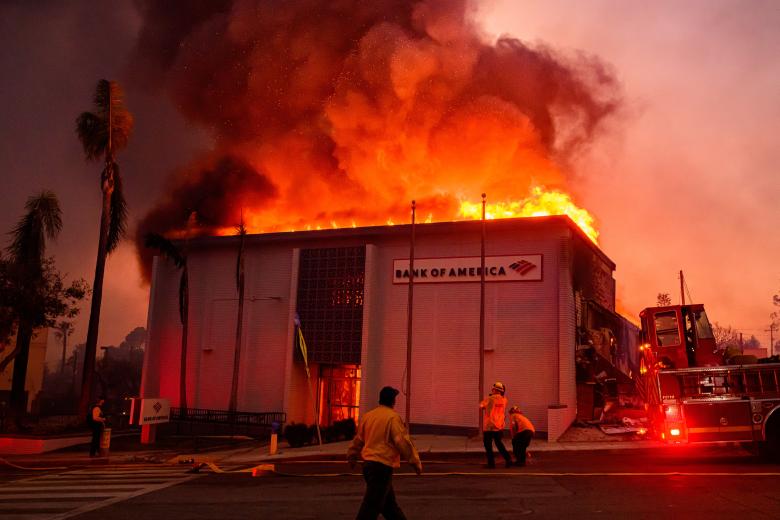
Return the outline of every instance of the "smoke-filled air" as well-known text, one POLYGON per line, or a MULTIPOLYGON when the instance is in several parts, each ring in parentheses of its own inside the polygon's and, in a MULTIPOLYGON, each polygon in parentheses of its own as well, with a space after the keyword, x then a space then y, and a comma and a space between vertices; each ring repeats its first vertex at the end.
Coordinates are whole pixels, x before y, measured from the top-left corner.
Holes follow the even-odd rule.
POLYGON ((568 197, 577 193, 569 160, 591 142, 619 103, 619 87, 609 68, 594 57, 557 51, 508 37, 488 42, 473 20, 474 5, 466 0, 252 0, 192 1, 185 10, 171 3, 148 1, 142 6, 143 23, 133 63, 134 74, 170 95, 175 105, 192 124, 202 127, 213 136, 213 149, 203 157, 182 157, 181 167, 171 175, 167 191, 138 226, 139 241, 148 231, 175 234, 183 229, 192 210, 197 214, 197 233, 231 234, 242 217, 253 233, 409 222, 409 202, 416 198, 420 222, 474 218, 481 193, 487 192, 491 217, 546 213, 546 201, 566 207, 551 212, 584 213, 579 223, 594 241, 597 235, 592 218, 568 197))

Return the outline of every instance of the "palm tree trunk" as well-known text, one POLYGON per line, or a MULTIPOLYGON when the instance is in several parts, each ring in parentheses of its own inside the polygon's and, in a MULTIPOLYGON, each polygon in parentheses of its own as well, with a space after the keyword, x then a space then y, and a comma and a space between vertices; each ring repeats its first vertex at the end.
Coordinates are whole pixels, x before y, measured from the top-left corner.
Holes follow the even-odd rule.
POLYGON ((243 272, 239 276, 238 312, 235 345, 231 393, 229 407, 229 411, 235 412, 237 408, 237 400, 238 384, 240 360, 243 317, 244 303, 244 288, 245 286, 243 272))
POLYGON ((24 416, 26 412, 25 385, 28 365, 30 344, 33 333, 33 329, 30 323, 26 320, 20 320, 17 333, 16 346, 17 353, 14 359, 10 400, 11 408, 12 412, 17 420, 24 416))
POLYGON ((63 345, 61 363, 61 367, 60 374, 64 374, 65 367, 66 361, 67 341, 68 335, 67 330, 63 330, 63 345))
POLYGON ((181 295, 182 315, 181 361, 180 370, 180 392, 179 405, 182 410, 182 415, 186 414, 187 406, 186 378, 187 370, 188 323, 188 306, 189 302, 188 293, 188 271, 185 264, 182 274, 182 282, 183 290, 181 295))
MULTIPOLYGON (((92 395, 94 383, 95 360, 98 336, 100 315, 102 300, 102 290, 107 252, 107 239, 110 216, 111 192, 109 178, 102 181, 103 195, 99 240, 91 304, 91 308, 85 350, 81 394, 79 404, 79 414, 85 417, 93 397, 92 395)), ((105 177, 109 177, 111 172, 107 171, 105 177)))

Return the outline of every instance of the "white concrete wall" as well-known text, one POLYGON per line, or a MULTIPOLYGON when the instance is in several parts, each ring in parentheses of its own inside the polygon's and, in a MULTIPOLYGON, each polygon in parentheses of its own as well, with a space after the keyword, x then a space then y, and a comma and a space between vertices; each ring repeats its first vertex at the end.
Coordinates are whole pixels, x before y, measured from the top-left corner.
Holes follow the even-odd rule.
POLYGON ((557 303, 557 310, 558 314, 557 327, 559 351, 558 356, 558 366, 556 371, 558 383, 558 395, 557 402, 553 402, 548 409, 546 429, 548 433, 548 440, 555 441, 562 435, 575 419, 576 415, 576 376, 575 372, 576 322, 575 301, 572 280, 572 244, 569 230, 565 230, 564 234, 558 239, 557 270, 557 282, 558 286, 557 303))
MULTIPOLYGON (((567 225, 524 226, 521 233, 512 230, 488 231, 486 255, 543 254, 543 280, 522 282, 491 282, 486 284, 485 385, 480 395, 478 388, 479 346, 479 283, 415 284, 412 424, 475 427, 478 421, 478 402, 497 379, 507 384, 510 404, 519 404, 540 431, 548 431, 555 439, 576 415, 576 389, 574 375, 575 316, 571 269, 572 247, 567 225)), ((249 241, 246 253, 246 299, 238 409, 248 411, 287 411, 289 421, 313 423, 313 414, 303 367, 293 353, 292 321, 296 303, 299 249, 314 247, 367 245, 362 357, 361 413, 375 406, 380 388, 388 384, 404 390, 407 322, 407 286, 392 284, 393 259, 409 258, 408 238, 402 234, 326 239, 312 234, 296 240, 249 241)), ((190 254, 190 352, 188 358, 188 397, 190 407, 226 409, 229 397, 236 321, 235 250, 216 241, 193 249, 190 254)), ((163 261, 155 267, 149 322, 150 337, 144 374, 144 395, 167 397, 176 407, 178 396, 181 327, 178 320, 178 272, 163 261)), ((480 234, 472 229, 470 233, 418 234, 416 258, 480 255, 480 234)), ((403 393, 397 408, 402 417, 406 411, 403 393)), ((317 367, 312 365, 313 391, 316 395, 317 367)))
MULTIPOLYGON (((541 431, 547 428, 547 406, 558 403, 559 334, 557 306, 559 298, 557 280, 559 237, 543 232, 519 236, 491 234, 487 238, 486 255, 525 254, 542 253, 544 280, 531 282, 492 282, 486 284, 485 361, 485 386, 481 396, 487 395, 494 381, 499 380, 507 384, 510 403, 520 405, 541 431)), ((417 284, 414 288, 412 424, 421 424, 476 427, 478 423, 479 323, 480 283, 417 284)), ((409 258, 408 242, 396 242, 378 247, 374 293, 378 293, 372 312, 372 338, 368 345, 373 349, 363 361, 367 408, 371 406, 379 389, 386 384, 402 388, 406 357, 407 305, 407 285, 392 285, 393 259, 409 258)), ((415 258, 461 256, 480 256, 480 234, 457 236, 425 237, 417 240, 415 258)), ((405 399, 402 394, 396 407, 401 415, 405 415, 405 399)), ((573 374, 574 361, 572 344, 571 369, 567 372, 573 374)))
MULTIPOLYGON (((291 348, 285 342, 292 319, 289 308, 292 251, 285 247, 248 244, 245 251, 245 294, 237 408, 242 411, 270 411, 283 409, 286 357, 291 348)), ((190 350, 188 364, 194 397, 191 406, 199 408, 228 409, 234 360, 238 302, 235 278, 237 251, 233 246, 194 251, 189 254, 190 278, 190 350)))
POLYGON ((150 308, 148 320, 148 340, 145 352, 141 397, 160 397, 169 399, 171 406, 179 406, 180 345, 182 328, 179 318, 178 296, 180 273, 172 264, 160 258, 155 258, 150 295, 150 308))

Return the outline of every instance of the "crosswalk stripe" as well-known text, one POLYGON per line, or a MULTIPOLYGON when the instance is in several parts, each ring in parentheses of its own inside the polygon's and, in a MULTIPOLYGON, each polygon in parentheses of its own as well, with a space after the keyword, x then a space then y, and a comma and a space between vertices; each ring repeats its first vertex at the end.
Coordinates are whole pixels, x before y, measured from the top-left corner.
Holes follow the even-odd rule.
POLYGON ((133 466, 123 465, 114 467, 92 468, 54 474, 41 475, 0 484, 0 517, 4 520, 62 520, 138 496, 176 485, 201 476, 188 473, 189 466, 177 467, 157 465, 145 465, 133 466))
POLYGON ((187 475, 187 473, 181 473, 166 475, 114 475, 86 476, 78 475, 70 477, 60 477, 47 479, 47 480, 58 481, 62 481, 66 480, 76 482, 95 482, 107 479, 117 479, 124 480, 128 479, 143 480, 151 480, 160 479, 167 480, 173 478, 178 478, 187 475))
MULTIPOLYGON (((130 477, 121 479, 113 478, 106 478, 100 479, 100 484, 113 483, 160 483, 169 481, 169 478, 149 478, 130 477)), ((43 479, 40 482, 48 484, 53 484, 69 482, 70 483, 90 483, 94 481, 93 479, 65 479, 61 478, 57 479, 53 478, 49 478, 43 479)))
POLYGON ((79 476, 92 476, 115 475, 180 475, 187 472, 183 469, 175 470, 165 469, 156 471, 146 470, 140 470, 136 471, 128 470, 113 472, 76 471, 68 474, 70 475, 79 476))
POLYGON ((155 491, 161 490, 198 477, 197 475, 189 475, 184 478, 176 481, 172 481, 132 493, 120 496, 100 502, 86 505, 63 514, 53 516, 46 520, 64 520, 84 513, 120 502, 155 491))
POLYGON ((89 501, 82 500, 75 502, 43 502, 39 503, 19 502, 8 502, 0 503, 0 511, 4 511, 17 509, 21 510, 28 509, 57 509, 64 510, 82 506, 89 503, 89 501))
MULTIPOLYGON (((21 486, 17 487, 10 487, 6 490, 0 490, 0 497, 2 497, 7 493, 33 492, 54 491, 78 491, 83 490, 85 486, 21 486)), ((110 492, 121 492, 129 490, 135 490, 143 488, 148 486, 136 484, 125 484, 103 485, 97 483, 89 484, 89 489, 99 491, 110 492)))
POLYGON ((40 520, 43 518, 49 518, 44 516, 39 513, 23 514, 25 513, 10 513, 12 514, 3 513, 3 520, 40 520))
POLYGON ((81 493, 51 493, 47 494, 43 497, 40 495, 27 493, 15 494, 11 494, 3 496, 4 499, 39 499, 44 498, 49 499, 54 498, 58 499, 75 497, 76 498, 102 499, 107 498, 114 497, 118 494, 107 492, 85 492, 81 493))

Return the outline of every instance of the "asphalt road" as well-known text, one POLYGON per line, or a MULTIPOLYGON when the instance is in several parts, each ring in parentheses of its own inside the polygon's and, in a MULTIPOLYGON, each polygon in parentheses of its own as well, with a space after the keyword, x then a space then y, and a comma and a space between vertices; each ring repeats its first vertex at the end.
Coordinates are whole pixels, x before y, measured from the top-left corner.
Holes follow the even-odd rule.
MULTIPOLYGON (((418 477, 402 467, 394 479, 398 500, 408 518, 443 519, 463 518, 496 519, 525 517, 532 518, 628 518, 632 520, 666 518, 739 518, 749 513, 751 519, 780 518, 780 465, 767 463, 751 456, 740 448, 718 446, 700 449, 626 450, 607 452, 536 452, 528 467, 489 470, 482 467, 483 459, 477 456, 441 457, 424 462, 424 475, 418 477)), ((254 478, 248 473, 205 474, 200 477, 134 497, 73 517, 81 520, 168 519, 313 519, 354 518, 362 497, 363 483, 360 475, 349 475, 346 464, 334 461, 300 461, 277 464, 278 475, 254 478)))

